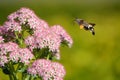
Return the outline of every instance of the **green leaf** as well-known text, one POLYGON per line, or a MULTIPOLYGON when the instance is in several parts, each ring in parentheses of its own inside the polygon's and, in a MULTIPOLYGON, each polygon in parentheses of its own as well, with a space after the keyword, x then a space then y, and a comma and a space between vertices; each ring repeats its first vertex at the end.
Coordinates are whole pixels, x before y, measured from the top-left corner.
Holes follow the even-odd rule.
POLYGON ((30 75, 26 75, 28 76, 24 79, 26 80, 30 80, 30 75))
POLYGON ((28 37, 30 34, 26 29, 24 32, 23 30, 23 37, 24 39, 28 37))
POLYGON ((23 67, 19 69, 18 68, 18 72, 22 72, 22 73, 26 71, 27 67, 28 66, 25 66, 23 67))

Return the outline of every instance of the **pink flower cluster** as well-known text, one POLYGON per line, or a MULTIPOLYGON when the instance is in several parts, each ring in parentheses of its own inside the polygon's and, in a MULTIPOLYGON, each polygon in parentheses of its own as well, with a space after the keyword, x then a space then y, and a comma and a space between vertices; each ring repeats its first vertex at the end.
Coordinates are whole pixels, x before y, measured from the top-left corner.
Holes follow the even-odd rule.
POLYGON ((56 59, 60 59, 60 51, 59 49, 61 44, 67 44, 70 48, 73 42, 72 39, 68 33, 59 25, 55 25, 51 27, 43 20, 39 18, 35 14, 33 11, 27 8, 22 8, 20 9, 13 13, 8 16, 8 20, 2 25, 4 26, 0 26, 0 67, 6 66, 8 62, 18 63, 22 63, 26 65, 30 65, 32 59, 34 58, 37 61, 34 61, 32 65, 29 68, 28 66, 27 72, 32 75, 36 75, 40 76, 43 80, 63 80, 63 78, 66 73, 63 66, 60 63, 49 61, 52 60, 52 57, 56 57, 56 59), (46 58, 51 60, 45 60, 46 58), (45 51, 42 51, 42 49, 44 50, 45 48, 45 51), (45 55, 42 54, 46 53, 45 54, 45 55), (23 47, 25 48, 20 48, 23 47), (39 54, 40 52, 40 56, 39 54), (49 51, 46 51, 47 50, 49 51), (43 59, 40 59, 41 58, 43 59))
POLYGON ((10 42, 6 43, 1 43, 0 46, 0 66, 4 66, 4 64, 5 64, 12 60, 14 62, 18 62, 18 61, 23 63, 27 65, 33 57, 33 54, 28 50, 30 49, 24 48, 26 49, 22 48, 24 49, 19 48, 19 47, 16 43, 10 42))
MULTIPOLYGON (((15 35, 17 34, 15 33, 13 32, 20 32, 16 35, 18 35, 18 36, 17 40, 20 36, 21 39, 22 34, 26 28, 27 30, 25 31, 29 31, 28 32, 32 30, 33 34, 29 33, 30 34, 27 38, 23 39, 23 40, 30 50, 30 51, 34 51, 32 50, 36 48, 42 49, 43 48, 48 48, 50 52, 52 52, 54 57, 56 57, 56 59, 60 59, 59 48, 61 44, 61 43, 65 41, 70 48, 73 42, 71 38, 67 32, 59 25, 55 25, 51 27, 48 26, 47 22, 46 22, 43 20, 37 17, 33 11, 27 8, 22 8, 13 13, 8 16, 8 20, 3 24, 4 25, 0 27, 0 35, 2 35, 7 39, 4 39, 8 42, 16 39, 15 35)), ((1 36, 0 38, 0 42, 4 41, 3 40, 1 36)), ((17 53, 14 51, 15 53, 12 52, 12 54, 13 54, 17 53)), ((6 53, 7 54, 5 51, 4 53, 0 53, 2 54, 6 53)), ((6 48, 8 47, 7 45, 6 48)))
POLYGON ((43 48, 47 48, 48 47, 50 52, 51 50, 53 53, 57 51, 58 53, 59 51, 59 49, 61 41, 59 36, 50 30, 50 27, 49 29, 45 29, 45 30, 41 32, 37 30, 38 31, 34 31, 36 32, 32 35, 34 36, 28 36, 30 37, 26 38, 25 43, 31 47, 32 48, 38 48, 42 49, 43 48))
POLYGON ((31 62, 30 61, 34 56, 28 48, 19 48, 18 50, 11 53, 10 52, 10 57, 9 55, 10 60, 12 60, 14 62, 19 62, 17 61, 24 63, 26 65, 27 65, 31 62))
POLYGON ((66 41, 69 47, 71 47, 71 46, 73 42, 71 38, 63 28, 59 25, 55 25, 55 26, 47 28, 47 29, 40 30, 36 30, 32 36, 28 36, 25 40, 25 43, 29 46, 30 50, 34 50, 32 49, 37 48, 43 49, 41 48, 47 48, 45 47, 49 48, 49 51, 52 51, 54 56, 58 59, 60 59, 59 48, 62 42, 66 41))
POLYGON ((51 31, 54 32, 59 36, 60 36, 61 42, 66 41, 69 47, 71 47, 73 42, 72 39, 68 34, 64 29, 62 29, 64 28, 59 25, 53 25, 55 26, 51 27, 51 31))
POLYGON ((63 80, 63 78, 66 73, 63 66, 60 64, 56 62, 52 62, 48 60, 42 59, 38 59, 40 60, 37 60, 33 63, 31 67, 28 68, 27 72, 32 75, 40 75, 38 76, 42 77, 43 80, 63 80))
POLYGON ((8 19, 11 20, 16 20, 16 19, 18 20, 20 25, 24 25, 23 24, 27 27, 29 26, 32 30, 33 28, 33 31, 34 33, 26 38, 25 41, 26 45, 28 46, 31 51, 33 51, 33 49, 38 48, 42 49, 43 48, 49 48, 49 51, 52 51, 54 56, 58 59, 60 59, 59 48, 62 42, 66 41, 69 47, 71 47, 71 46, 73 42, 71 38, 67 32, 59 25, 54 25, 53 27, 49 27, 47 23, 48 22, 43 21, 45 20, 40 19, 36 16, 34 12, 27 8, 21 8, 21 9, 8 16, 8 19))
POLYGON ((30 28, 35 30, 38 29, 36 30, 40 29, 41 31, 41 28, 47 28, 48 26, 46 22, 45 21, 38 18, 33 11, 27 8, 22 8, 13 13, 8 16, 8 20, 9 21, 5 22, 4 27, 8 28, 7 29, 7 30, 18 31, 20 32, 23 28, 21 27, 30 27, 30 28), (24 25, 26 26, 23 26, 24 25))

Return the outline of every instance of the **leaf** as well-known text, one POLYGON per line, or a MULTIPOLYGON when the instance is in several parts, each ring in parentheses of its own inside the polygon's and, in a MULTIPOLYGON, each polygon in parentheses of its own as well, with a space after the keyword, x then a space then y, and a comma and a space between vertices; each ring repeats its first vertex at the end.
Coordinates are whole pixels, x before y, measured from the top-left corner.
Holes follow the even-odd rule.
POLYGON ((26 75, 28 76, 24 79, 26 80, 30 80, 30 75, 26 75))
POLYGON ((18 72, 22 72, 22 73, 26 71, 27 67, 25 66, 23 67, 19 69, 18 68, 18 72))

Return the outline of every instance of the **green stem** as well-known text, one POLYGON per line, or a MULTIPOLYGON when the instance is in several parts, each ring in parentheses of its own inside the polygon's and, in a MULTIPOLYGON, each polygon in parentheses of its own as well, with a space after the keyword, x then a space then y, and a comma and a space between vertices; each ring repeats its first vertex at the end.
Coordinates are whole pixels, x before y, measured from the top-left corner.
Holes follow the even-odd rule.
POLYGON ((15 34, 17 40, 18 38, 18 36, 16 31, 15 34))
POLYGON ((31 74, 29 80, 32 80, 32 77, 31 74))
POLYGON ((24 74, 22 72, 22 75, 21 79, 24 80, 24 74))
POLYGON ((13 80, 12 77, 11 73, 10 75, 9 73, 9 79, 12 80, 13 80))
POLYGON ((47 58, 48 61, 50 57, 50 56, 48 53, 47 58))
POLYGON ((10 71, 12 76, 13 76, 14 80, 18 80, 17 77, 14 66, 13 65, 11 61, 9 64, 10 71))
POLYGON ((15 71, 16 72, 17 72, 21 64, 19 62, 18 65, 15 71))

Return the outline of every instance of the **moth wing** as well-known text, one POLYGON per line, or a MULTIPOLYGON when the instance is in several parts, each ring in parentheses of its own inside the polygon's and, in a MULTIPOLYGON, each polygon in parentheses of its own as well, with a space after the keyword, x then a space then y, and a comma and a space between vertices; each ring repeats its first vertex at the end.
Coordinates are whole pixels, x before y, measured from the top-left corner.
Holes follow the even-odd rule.
POLYGON ((82 20, 81 18, 79 21, 79 24, 83 24, 84 22, 83 18, 82 20))
POLYGON ((89 23, 90 25, 95 26, 97 24, 93 23, 89 23))
POLYGON ((84 20, 82 19, 75 19, 76 22, 80 25, 84 23, 84 20))

